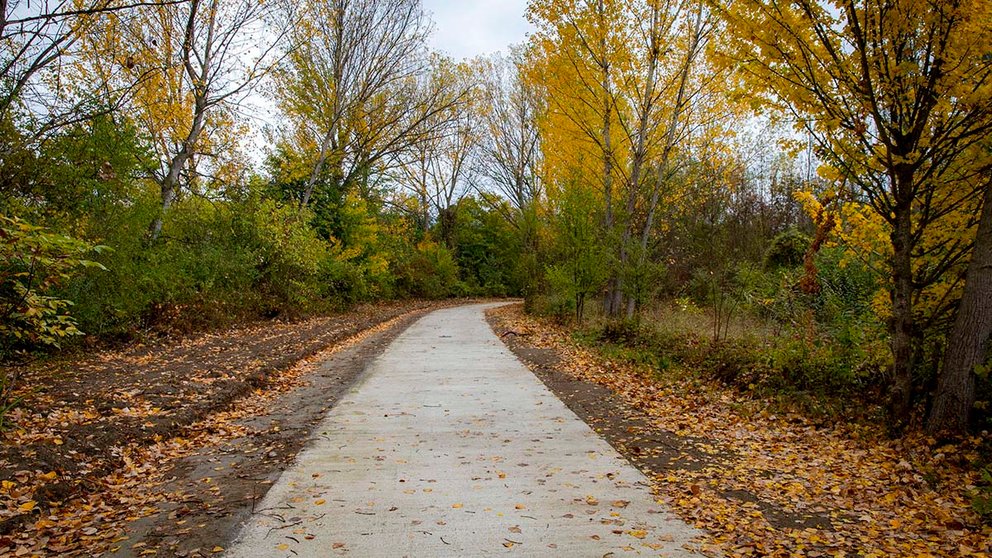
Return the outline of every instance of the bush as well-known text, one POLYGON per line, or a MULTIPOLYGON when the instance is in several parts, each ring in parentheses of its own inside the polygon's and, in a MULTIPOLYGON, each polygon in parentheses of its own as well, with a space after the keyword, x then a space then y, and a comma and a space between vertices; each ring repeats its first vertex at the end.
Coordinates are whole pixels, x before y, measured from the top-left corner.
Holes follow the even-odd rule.
POLYGON ((321 284, 322 276, 322 263, 331 257, 329 243, 321 239, 309 224, 311 214, 291 204, 280 204, 272 200, 263 200, 249 204, 235 213, 241 217, 237 221, 239 238, 238 248, 251 255, 253 269, 251 273, 255 280, 255 287, 263 296, 267 314, 278 313, 286 310, 305 311, 320 306, 320 302, 327 291, 321 284))
POLYGON ((655 367, 660 373, 674 365, 756 396, 772 396, 790 404, 799 404, 812 413, 831 413, 841 409, 858 412, 866 411, 871 406, 858 406, 867 395, 875 392, 878 376, 870 361, 862 361, 828 336, 806 337, 795 331, 788 335, 761 337, 757 335, 741 338, 716 341, 695 331, 676 329, 664 323, 611 321, 594 326, 584 339, 612 356, 655 367))
POLYGON ((805 255, 811 243, 811 239, 805 234, 795 228, 790 228, 774 237, 771 242, 765 254, 764 265, 766 269, 785 268, 795 267, 802 264, 805 255))
POLYGON ((458 294, 462 288, 459 284, 458 269, 451 251, 441 244, 428 240, 423 240, 413 247, 406 246, 398 253, 394 253, 395 260, 392 269, 398 294, 402 296, 410 296, 437 299, 458 294))
POLYGON ((104 251, 105 247, 97 246, 29 224, 19 219, 0 215, 0 362, 9 359, 13 353, 40 346, 59 346, 63 339, 82 333, 76 326, 76 319, 68 313, 73 302, 55 295, 58 287, 86 268, 104 270, 103 266, 83 257, 104 251))

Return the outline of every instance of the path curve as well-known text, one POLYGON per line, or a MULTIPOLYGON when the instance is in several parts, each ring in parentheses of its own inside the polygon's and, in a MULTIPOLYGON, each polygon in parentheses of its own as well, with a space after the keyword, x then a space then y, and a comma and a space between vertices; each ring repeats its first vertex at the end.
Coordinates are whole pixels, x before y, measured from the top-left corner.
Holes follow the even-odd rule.
POLYGON ((684 523, 655 501, 646 478, 556 398, 498 339, 484 320, 484 310, 493 305, 472 305, 436 311, 420 319, 389 346, 316 429, 314 441, 270 490, 226 556, 233 558, 345 556, 393 557, 486 556, 695 556, 684 546, 701 533, 684 523))

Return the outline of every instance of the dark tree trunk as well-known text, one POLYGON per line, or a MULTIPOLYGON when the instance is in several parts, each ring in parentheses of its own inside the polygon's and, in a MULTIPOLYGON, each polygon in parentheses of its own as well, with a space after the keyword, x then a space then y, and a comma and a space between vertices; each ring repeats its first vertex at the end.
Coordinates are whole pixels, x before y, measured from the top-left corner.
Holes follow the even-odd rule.
POLYGON ((889 402, 892 416, 900 426, 905 424, 909 416, 912 398, 914 359, 915 354, 914 339, 913 275, 912 262, 912 190, 913 172, 907 169, 901 169, 896 171, 894 221, 891 237, 893 252, 891 264, 892 268, 892 315, 890 324, 891 344, 893 355, 893 376, 889 402))
POLYGON ((961 433, 966 431, 970 412, 975 402, 975 368, 984 363, 992 330, 992 184, 986 187, 972 256, 967 272, 965 286, 949 341, 933 404, 927 424, 927 430, 931 433, 945 432, 961 433))
POLYGON ((441 238, 445 246, 451 250, 455 250, 455 241, 454 236, 457 216, 455 206, 440 209, 438 217, 440 233, 441 238))

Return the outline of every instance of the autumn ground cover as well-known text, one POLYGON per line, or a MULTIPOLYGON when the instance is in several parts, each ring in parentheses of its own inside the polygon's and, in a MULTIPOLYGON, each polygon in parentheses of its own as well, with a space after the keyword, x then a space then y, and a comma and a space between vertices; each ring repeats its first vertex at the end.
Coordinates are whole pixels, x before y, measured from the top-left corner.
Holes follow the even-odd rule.
POLYGON ((23 391, 24 404, 7 417, 14 425, 3 433, 0 459, 0 556, 90 556, 112 551, 113 555, 161 555, 194 556, 218 549, 240 517, 265 490, 308 437, 310 427, 358 375, 371 355, 414 319, 440 303, 406 302, 363 306, 343 314, 288 323, 261 323, 226 331, 38 365, 22 372, 25 386, 46 386, 44 390, 23 391), (341 351, 343 360, 332 360, 341 351))
POLYGON ((802 416, 772 412, 766 402, 686 374, 662 376, 646 366, 604 357, 600 352, 576 341, 568 328, 524 314, 518 305, 490 311, 490 320, 510 346, 558 396, 655 482, 658 498, 671 506, 682 518, 710 533, 703 546, 711 552, 734 556, 985 556, 992 552, 992 528, 983 525, 970 506, 969 494, 978 478, 970 463, 981 439, 970 439, 955 445, 941 445, 917 433, 890 440, 866 425, 816 425, 802 416))

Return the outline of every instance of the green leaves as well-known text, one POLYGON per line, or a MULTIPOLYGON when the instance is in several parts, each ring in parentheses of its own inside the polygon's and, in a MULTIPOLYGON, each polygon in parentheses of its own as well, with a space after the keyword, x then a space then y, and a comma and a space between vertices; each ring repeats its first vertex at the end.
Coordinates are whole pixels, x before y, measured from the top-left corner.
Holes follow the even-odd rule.
POLYGON ((84 268, 106 269, 101 263, 83 258, 88 252, 101 253, 109 249, 104 246, 94 246, 69 236, 53 233, 15 217, 0 216, 0 319, 0 360, 9 358, 11 351, 21 351, 37 345, 59 347, 62 340, 82 333, 68 311, 73 303, 50 294, 58 287, 84 268))

